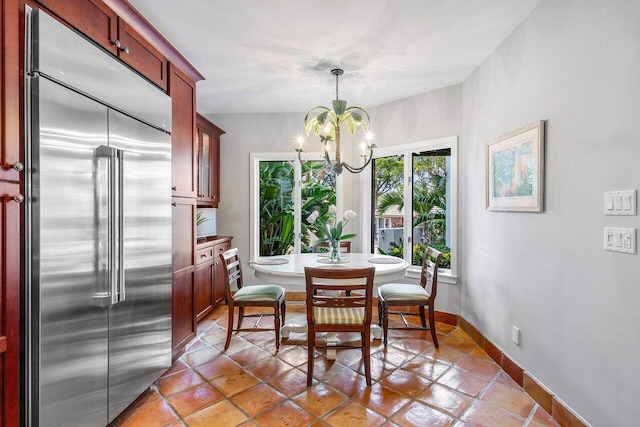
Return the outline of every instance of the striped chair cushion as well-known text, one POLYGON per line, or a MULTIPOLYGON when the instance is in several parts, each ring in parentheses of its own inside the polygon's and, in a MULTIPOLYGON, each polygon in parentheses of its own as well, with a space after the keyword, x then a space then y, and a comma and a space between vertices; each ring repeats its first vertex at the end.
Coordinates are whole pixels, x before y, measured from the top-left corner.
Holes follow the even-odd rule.
POLYGON ((380 297, 387 301, 400 300, 429 300, 429 294, 425 289, 418 285, 406 284, 384 284, 377 289, 380 297))
POLYGON ((318 324, 345 325, 360 325, 364 323, 364 308, 350 307, 339 308, 335 307, 326 308, 322 307, 314 307, 313 310, 315 323, 318 324))
POLYGON ((233 297, 234 301, 279 301, 284 299, 285 295, 285 290, 283 287, 275 285, 252 285, 243 287, 236 292, 233 297))

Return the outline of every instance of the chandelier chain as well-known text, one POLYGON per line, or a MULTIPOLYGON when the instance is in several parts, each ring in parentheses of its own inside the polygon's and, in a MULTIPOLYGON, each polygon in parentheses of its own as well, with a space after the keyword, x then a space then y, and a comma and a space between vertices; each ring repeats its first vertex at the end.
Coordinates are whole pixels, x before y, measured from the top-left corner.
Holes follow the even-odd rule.
POLYGON ((338 87, 338 81, 339 75, 340 74, 336 73, 336 100, 339 100, 338 87))

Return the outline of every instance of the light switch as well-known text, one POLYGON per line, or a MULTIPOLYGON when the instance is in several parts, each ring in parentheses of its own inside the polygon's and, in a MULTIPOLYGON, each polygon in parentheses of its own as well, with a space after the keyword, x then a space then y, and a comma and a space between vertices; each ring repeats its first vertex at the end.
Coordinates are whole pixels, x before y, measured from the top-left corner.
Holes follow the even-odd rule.
POLYGON ((622 209, 622 196, 619 194, 615 194, 614 197, 614 210, 618 211, 622 209))
POLYGON ((636 228, 626 228, 604 227, 604 249, 610 251, 636 254, 636 228))
POLYGON ((636 190, 626 190, 622 191, 604 192, 604 211, 605 215, 611 215, 618 216, 616 215, 632 216, 636 215, 637 209, 637 203, 636 190))

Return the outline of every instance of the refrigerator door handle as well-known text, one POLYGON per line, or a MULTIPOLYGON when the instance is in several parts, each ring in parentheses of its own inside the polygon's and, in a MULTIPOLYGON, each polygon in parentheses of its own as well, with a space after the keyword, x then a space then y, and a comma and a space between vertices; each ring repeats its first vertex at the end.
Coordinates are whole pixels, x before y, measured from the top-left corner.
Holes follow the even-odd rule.
POLYGON ((100 306, 105 307, 118 303, 118 291, 117 287, 118 275, 117 269, 116 242, 118 230, 116 220, 116 209, 115 190, 118 185, 117 180, 115 157, 117 157, 117 149, 105 145, 101 145, 95 149, 95 158, 106 158, 108 166, 107 171, 107 237, 108 246, 107 253, 108 276, 107 274, 108 291, 105 293, 100 292, 96 294, 95 299, 100 306))
POLYGON ((125 257, 124 234, 124 151, 116 148, 118 168, 117 189, 117 196, 118 214, 117 223, 118 227, 117 246, 117 280, 118 284, 117 288, 118 294, 118 302, 124 301, 126 299, 125 290, 125 257))

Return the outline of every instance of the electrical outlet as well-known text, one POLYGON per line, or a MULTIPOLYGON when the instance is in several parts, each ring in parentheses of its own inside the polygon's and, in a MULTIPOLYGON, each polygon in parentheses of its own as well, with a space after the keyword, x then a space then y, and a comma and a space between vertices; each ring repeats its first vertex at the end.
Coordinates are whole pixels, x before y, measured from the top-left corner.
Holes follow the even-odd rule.
POLYGON ((515 344, 519 345, 520 341, 520 330, 516 326, 512 326, 512 340, 515 344))

